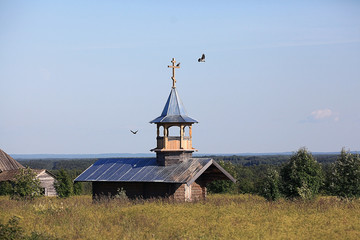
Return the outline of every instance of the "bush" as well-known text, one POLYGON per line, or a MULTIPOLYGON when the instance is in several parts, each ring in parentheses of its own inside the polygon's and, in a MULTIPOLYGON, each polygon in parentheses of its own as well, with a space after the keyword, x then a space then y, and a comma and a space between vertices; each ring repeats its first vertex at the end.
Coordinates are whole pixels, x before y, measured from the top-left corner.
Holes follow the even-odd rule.
POLYGON ((319 163, 315 160, 310 152, 308 152, 306 148, 300 148, 297 152, 292 155, 288 163, 287 163, 282 167, 280 172, 281 178, 281 190, 285 197, 290 198, 295 198, 310 199, 314 197, 318 194, 320 188, 323 182, 323 176, 321 167, 319 163))
POLYGON ((31 200, 35 198, 36 197, 41 195, 41 190, 40 183, 39 179, 36 178, 36 173, 29 168, 24 168, 26 169, 20 169, 20 173, 19 174, 15 176, 15 179, 12 194, 11 192, 11 196, 13 199, 22 200, 31 200))
POLYGON ((272 168, 269 168, 264 179, 262 187, 262 191, 260 194, 269 201, 275 201, 281 197, 280 191, 279 189, 280 181, 280 177, 279 172, 272 168))
POLYGON ((3 195, 10 195, 12 193, 13 189, 13 187, 11 183, 7 181, 3 181, 5 182, 0 182, 0 196, 3 195))
POLYGON ((15 216, 9 220, 7 224, 0 224, 0 239, 9 240, 25 239, 24 238, 24 230, 19 226, 19 222, 20 218, 15 216))
POLYGON ((355 198, 360 197, 360 158, 359 154, 351 154, 350 152, 346 152, 344 148, 343 148, 340 155, 336 161, 336 162, 332 164, 332 169, 330 177, 330 189, 331 193, 342 198, 355 198))
POLYGON ((33 232, 32 232, 29 237, 24 234, 24 230, 19 226, 19 222, 20 218, 16 216, 13 216, 8 222, 7 224, 0 224, 0 239, 3 240, 53 240, 58 239, 51 236, 51 237, 41 233, 33 232))

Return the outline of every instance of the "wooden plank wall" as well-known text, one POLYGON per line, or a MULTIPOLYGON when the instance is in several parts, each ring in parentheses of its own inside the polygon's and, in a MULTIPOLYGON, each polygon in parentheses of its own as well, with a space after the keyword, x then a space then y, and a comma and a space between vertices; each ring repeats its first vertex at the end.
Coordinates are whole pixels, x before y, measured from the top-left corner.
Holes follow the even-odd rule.
POLYGON ((45 172, 40 173, 37 177, 40 181, 40 186, 45 189, 45 191, 44 195, 47 196, 57 196, 57 193, 54 186, 55 178, 53 177, 49 174, 44 171, 45 172))
MULTIPOLYGON (((192 184, 191 193, 191 201, 205 200, 204 188, 198 183, 196 181, 192 184)), ((205 189, 206 191, 206 186, 205 189)))
POLYGON ((185 184, 176 184, 178 185, 174 185, 174 193, 172 195, 172 199, 176 201, 179 201, 184 202, 185 200, 185 184))
POLYGON ((205 200, 206 198, 207 192, 205 184, 201 181, 196 181, 190 186, 185 185, 187 184, 182 184, 181 186, 177 188, 173 195, 173 199, 177 201, 190 201, 188 202, 194 201, 205 200))

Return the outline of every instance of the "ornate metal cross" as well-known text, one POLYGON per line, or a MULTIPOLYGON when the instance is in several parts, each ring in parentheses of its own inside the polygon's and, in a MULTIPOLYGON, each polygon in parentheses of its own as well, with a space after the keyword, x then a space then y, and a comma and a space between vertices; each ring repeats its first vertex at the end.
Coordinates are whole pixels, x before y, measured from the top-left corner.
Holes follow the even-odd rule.
POLYGON ((173 81, 173 86, 171 87, 175 88, 176 79, 175 78, 175 68, 180 68, 179 63, 176 67, 175 62, 176 64, 175 58, 172 58, 172 66, 168 66, 168 68, 172 68, 172 72, 173 76, 171 78, 173 81))

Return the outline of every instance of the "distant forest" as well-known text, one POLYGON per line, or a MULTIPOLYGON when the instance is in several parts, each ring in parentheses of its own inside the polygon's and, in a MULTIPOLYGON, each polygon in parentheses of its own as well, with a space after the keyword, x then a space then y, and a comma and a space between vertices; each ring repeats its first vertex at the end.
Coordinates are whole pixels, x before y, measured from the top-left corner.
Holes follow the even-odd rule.
MULTIPOLYGON (((24 160, 20 159, 17 159, 22 165, 37 169, 58 170, 62 169, 67 170, 78 170, 83 171, 100 158, 74 159, 55 159, 51 158, 49 159, 28 159, 24 160)), ((288 161, 291 155, 270 155, 248 156, 241 156, 237 155, 229 156, 217 156, 210 155, 208 156, 203 156, 200 158, 211 158, 219 162, 220 161, 230 162, 235 165, 241 165, 246 167, 264 165, 269 165, 278 166, 288 161)), ((314 158, 321 164, 328 164, 334 162, 338 156, 337 154, 313 154, 314 158)))
MULTIPOLYGON (((247 156, 241 156, 237 155, 231 156, 203 156, 203 158, 211 158, 219 162, 233 165, 237 181, 234 192, 243 193, 252 193, 257 194, 259 193, 261 184, 269 167, 280 169, 281 166, 290 159, 291 155, 269 155, 247 156)), ((72 180, 74 179, 92 164, 96 162, 99 158, 91 158, 87 159, 29 159, 25 160, 17 159, 21 164, 36 169, 46 169, 56 175, 58 174, 61 169, 65 170, 72 180)), ((314 158, 321 164, 324 172, 329 171, 329 167, 331 163, 335 162, 338 156, 337 154, 313 154, 314 158)), ((82 183, 82 188, 83 194, 91 194, 91 183, 82 183)), ((208 192, 212 192, 212 188, 210 187, 208 192)))
MULTIPOLYGON (((291 155, 287 155, 269 155, 247 156, 241 156, 237 155, 229 156, 203 156, 206 158, 211 158, 217 161, 228 161, 235 165, 249 166, 268 165, 272 165, 277 166, 282 164, 286 162, 290 159, 291 155)), ((336 160, 339 155, 337 154, 313 154, 314 157, 319 163, 324 164, 328 164, 336 161, 336 160)))

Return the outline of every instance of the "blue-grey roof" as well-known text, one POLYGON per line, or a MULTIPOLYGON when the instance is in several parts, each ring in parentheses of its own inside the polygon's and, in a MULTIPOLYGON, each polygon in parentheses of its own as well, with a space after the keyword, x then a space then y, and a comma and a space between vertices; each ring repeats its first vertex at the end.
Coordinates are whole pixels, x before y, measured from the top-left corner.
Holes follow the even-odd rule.
POLYGON ((181 163, 168 166, 158 166, 156 162, 156 158, 143 158, 121 159, 113 159, 100 159, 92 165, 74 180, 76 182, 91 182, 98 181, 121 182, 152 182, 175 183, 186 183, 189 185, 193 183, 206 169, 213 165, 230 180, 235 181, 227 172, 212 159, 198 158, 193 158, 181 163))
POLYGON ((169 96, 166 103, 161 115, 155 119, 150 122, 151 123, 162 123, 160 122, 169 123, 179 123, 183 122, 192 123, 197 123, 197 120, 193 119, 188 116, 187 115, 185 108, 177 92, 176 88, 172 88, 169 96))

